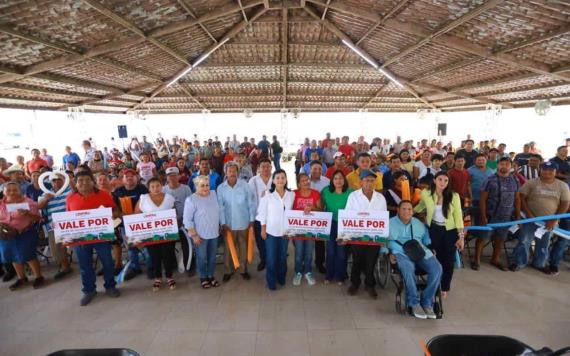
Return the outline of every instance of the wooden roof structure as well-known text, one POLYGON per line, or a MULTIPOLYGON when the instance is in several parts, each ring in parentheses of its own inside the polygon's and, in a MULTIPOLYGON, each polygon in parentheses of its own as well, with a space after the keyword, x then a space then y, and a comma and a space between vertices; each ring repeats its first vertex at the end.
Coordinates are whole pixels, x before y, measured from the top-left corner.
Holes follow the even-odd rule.
POLYGON ((287 109, 328 112, 338 111, 411 112, 422 108, 449 111, 481 109, 490 104, 500 104, 504 108, 533 106, 537 100, 549 98, 554 104, 570 104, 570 2, 561 0, 174 0, 7 0, 0 2, 0 107, 57 110, 81 107, 87 112, 124 113, 138 110, 153 113, 232 112, 269 112, 287 109))

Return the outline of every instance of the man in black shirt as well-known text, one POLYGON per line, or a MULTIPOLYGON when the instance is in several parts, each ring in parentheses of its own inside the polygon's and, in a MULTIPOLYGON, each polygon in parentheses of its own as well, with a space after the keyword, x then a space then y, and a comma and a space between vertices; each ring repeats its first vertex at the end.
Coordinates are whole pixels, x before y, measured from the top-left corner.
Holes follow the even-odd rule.
POLYGON ((474 143, 473 139, 468 139, 465 141, 465 145, 463 149, 458 150, 456 156, 463 156, 465 159, 465 164, 464 168, 467 169, 472 166, 473 166, 478 155, 477 151, 473 149, 474 143))
POLYGON ((272 144, 270 145, 274 166, 276 170, 277 170, 281 169, 280 164, 281 152, 282 154, 283 150, 278 140, 277 141, 277 136, 274 135, 272 144))
POLYGON ((558 167, 556 171, 556 178, 563 181, 563 182, 568 183, 570 174, 570 164, 568 161, 568 148, 565 146, 559 146, 557 150, 557 155, 549 161, 556 163, 558 167))
MULTIPOLYGON (((112 193, 116 203, 121 209, 124 215, 128 215, 133 214, 141 195, 149 193, 147 187, 140 183, 136 171, 129 169, 125 169, 123 173, 123 186, 116 189, 112 193)), ((125 275, 125 280, 129 280, 135 277, 142 272, 139 262, 139 249, 135 247, 130 247, 128 250, 128 255, 130 263, 129 269, 125 275)), ((150 275, 152 270, 151 266, 150 256, 146 256, 147 265, 147 269, 150 279, 155 277, 150 275)))

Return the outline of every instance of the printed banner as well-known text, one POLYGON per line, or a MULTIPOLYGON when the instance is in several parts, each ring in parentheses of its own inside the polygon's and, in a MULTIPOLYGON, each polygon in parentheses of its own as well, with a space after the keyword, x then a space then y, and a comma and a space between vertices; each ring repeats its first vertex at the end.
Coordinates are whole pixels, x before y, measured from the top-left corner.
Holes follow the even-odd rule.
POLYGON ((83 210, 67 212, 53 213, 52 215, 55 241, 66 246, 71 246, 112 241, 115 237, 111 208, 98 208, 100 209, 83 210))
POLYGON ((350 244, 379 244, 386 243, 389 235, 389 211, 377 211, 363 212, 348 210, 339 210, 338 221, 338 235, 337 240, 350 244))
POLYGON ((137 214, 124 216, 123 220, 125 228, 125 234, 127 238, 127 244, 130 246, 138 245, 139 246, 176 241, 179 237, 179 233, 175 208, 168 210, 160 211, 149 213, 137 214))
POLYGON ((332 218, 332 213, 328 212, 312 212, 306 215, 303 211, 297 210, 285 210, 285 236, 296 238, 319 239, 326 240, 330 239, 330 235, 332 218))

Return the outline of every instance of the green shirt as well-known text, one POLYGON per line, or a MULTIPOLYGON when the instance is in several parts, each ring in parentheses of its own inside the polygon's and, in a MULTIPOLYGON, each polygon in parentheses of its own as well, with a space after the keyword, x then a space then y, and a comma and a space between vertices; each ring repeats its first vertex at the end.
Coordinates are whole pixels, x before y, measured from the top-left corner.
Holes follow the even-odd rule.
POLYGON ((490 169, 495 173, 497 171, 498 161, 487 160, 486 165, 486 167, 490 169))
POLYGON ((346 205, 349 194, 354 191, 349 188, 341 194, 334 192, 330 192, 329 187, 325 187, 321 193, 321 198, 323 205, 324 211, 331 212, 333 213, 333 220, 338 222, 338 209, 344 209, 346 205))

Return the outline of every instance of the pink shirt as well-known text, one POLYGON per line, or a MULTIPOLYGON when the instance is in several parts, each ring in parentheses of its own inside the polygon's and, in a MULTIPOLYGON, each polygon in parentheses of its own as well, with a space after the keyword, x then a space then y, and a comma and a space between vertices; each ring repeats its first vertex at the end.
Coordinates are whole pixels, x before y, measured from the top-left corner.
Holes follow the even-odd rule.
MULTIPOLYGON (((6 198, 0 200, 0 223, 4 223, 17 230, 22 231, 29 227, 32 223, 32 220, 28 217, 20 215, 18 212, 12 212, 8 213, 7 208, 6 198)), ((30 199, 26 197, 21 203, 28 203, 30 210, 32 214, 39 215, 38 207, 37 203, 30 199)))

